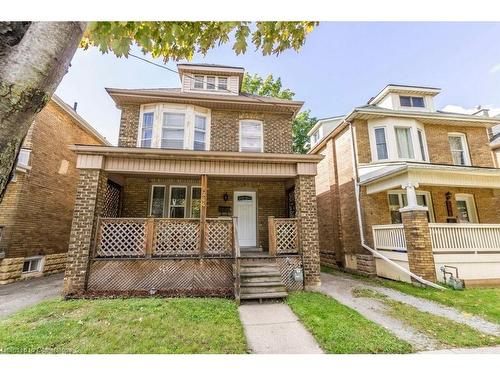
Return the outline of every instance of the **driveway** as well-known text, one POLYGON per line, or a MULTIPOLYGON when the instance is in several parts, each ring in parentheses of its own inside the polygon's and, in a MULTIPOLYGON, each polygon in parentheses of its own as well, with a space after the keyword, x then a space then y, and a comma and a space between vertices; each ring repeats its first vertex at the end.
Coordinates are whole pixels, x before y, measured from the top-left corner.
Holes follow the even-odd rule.
POLYGON ((16 282, 9 284, 0 286, 0 319, 3 319, 12 314, 27 307, 31 306, 45 300, 56 297, 61 295, 64 273, 59 273, 49 276, 36 278, 28 280, 16 282))

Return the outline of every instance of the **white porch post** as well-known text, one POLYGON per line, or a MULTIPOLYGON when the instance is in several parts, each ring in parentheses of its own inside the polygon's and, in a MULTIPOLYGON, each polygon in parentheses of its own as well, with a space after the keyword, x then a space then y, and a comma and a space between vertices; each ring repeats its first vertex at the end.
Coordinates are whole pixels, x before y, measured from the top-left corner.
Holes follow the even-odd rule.
POLYGON ((402 185, 401 187, 406 190, 407 200, 407 206, 404 207, 400 209, 400 212, 413 211, 428 211, 428 208, 424 206, 420 206, 418 203, 417 198, 416 191, 415 189, 419 187, 419 184, 415 182, 406 182, 408 183, 402 185))

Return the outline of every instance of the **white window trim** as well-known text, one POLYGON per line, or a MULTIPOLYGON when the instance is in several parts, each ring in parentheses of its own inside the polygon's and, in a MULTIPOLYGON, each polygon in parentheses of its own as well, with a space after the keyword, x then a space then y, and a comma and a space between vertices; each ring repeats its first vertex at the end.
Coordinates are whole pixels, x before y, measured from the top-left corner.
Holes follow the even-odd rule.
POLYGON ((424 96, 418 95, 404 94, 400 94, 399 96, 398 94, 398 99, 400 108, 405 109, 425 109, 427 106, 427 104, 424 96), (401 105, 401 97, 409 97, 412 105, 410 106, 405 106, 401 105), (413 106, 413 98, 421 98, 423 102, 424 106, 423 107, 413 106))
MULTIPOLYGON (((177 148, 162 148, 163 135, 163 131, 164 127, 163 124, 165 115, 182 115, 184 116, 183 137, 183 144, 181 149, 190 149, 187 147, 189 144, 189 134, 187 114, 186 112, 182 111, 166 109, 161 112, 161 124, 158 135, 159 139, 159 148, 168 150, 177 148)), ((180 130, 180 127, 169 127, 167 124, 167 128, 172 129, 180 130)))
POLYGON ((168 207, 168 212, 167 212, 169 219, 170 217, 171 207, 184 207, 184 218, 188 217, 187 216, 187 205, 188 195, 187 197, 188 190, 186 185, 170 185, 169 188, 168 207), (171 204, 172 190, 174 188, 184 188, 185 192, 185 202, 184 206, 180 206, 178 205, 172 206, 171 204))
POLYGON ((191 82, 190 87, 191 91, 199 91, 218 92, 222 92, 229 93, 229 76, 220 76, 213 74, 192 74, 194 75, 189 75, 189 78, 188 78, 191 82), (203 77, 203 88, 199 88, 195 87, 195 83, 196 81, 195 76, 203 77), (207 88, 208 84, 208 77, 215 77, 214 83, 215 85, 216 86, 212 89, 207 88), (218 88, 219 84, 219 78, 225 78, 226 80, 226 89, 220 89, 218 88))
POLYGON ((423 125, 415 120, 405 121, 404 122, 396 118, 383 118, 385 119, 375 120, 368 123, 368 129, 371 155, 373 163, 393 161, 409 161, 430 163, 430 158, 426 138, 426 133, 423 125), (397 147, 396 128, 410 128, 410 132, 412 140, 413 151, 414 159, 404 158, 399 158, 397 147), (379 159, 378 156, 376 145, 375 129, 385 127, 385 132, 388 155, 388 159, 379 159), (423 137, 423 143, 426 159, 422 159, 417 130, 421 130, 423 137))
POLYGON ((165 103, 157 103, 153 104, 141 105, 139 122, 136 146, 141 148, 142 139, 143 113, 154 112, 153 132, 151 146, 151 148, 161 149, 161 144, 163 121, 163 113, 182 114, 185 116, 183 149, 190 150, 194 150, 194 135, 195 129, 194 125, 195 121, 195 116, 205 117, 206 121, 206 129, 205 150, 210 150, 211 128, 211 111, 212 110, 192 105, 180 105, 165 103))
MULTIPOLYGON (((467 209, 470 215, 471 220, 470 223, 479 223, 479 221, 477 211, 477 207, 475 202, 475 198, 473 194, 461 193, 457 194, 455 194, 455 201, 465 201, 467 209)), ((457 219, 458 217, 458 210, 457 212, 457 219)))
MULTIPOLYGON (((433 210, 432 196, 430 192, 428 191, 417 190, 415 195, 424 195, 426 198, 427 205, 430 219, 430 222, 435 222, 435 218, 433 210)), ((391 213, 390 209, 391 203, 390 205, 389 195, 392 194, 396 194, 398 195, 399 203, 401 208, 404 207, 402 197, 403 194, 407 194, 405 190, 390 190, 388 191, 387 192, 387 198, 389 214, 391 213)))
POLYGON ((45 263, 45 258, 42 256, 31 256, 33 257, 28 257, 24 258, 23 263, 23 269, 24 267, 24 263, 28 261, 36 260, 40 260, 39 261, 38 269, 30 271, 24 271, 23 270, 22 275, 27 275, 35 273, 39 273, 43 272, 44 267, 45 263))
MULTIPOLYGON (((190 191, 189 213, 189 217, 192 218, 193 218, 192 212, 193 206, 193 191, 195 188, 199 188, 201 192, 201 186, 197 185, 192 185, 190 191)), ((201 201, 201 196, 200 199, 201 201)))
POLYGON ((150 195, 149 212, 149 216, 153 215, 152 214, 153 195, 154 188, 157 187, 163 187, 164 189, 163 211, 162 217, 165 217, 165 205, 167 189, 166 190, 166 185, 162 185, 154 184, 155 185, 151 185, 150 195))
POLYGON ((386 161, 390 159, 389 149, 389 145, 387 127, 385 126, 375 126, 372 131, 373 131, 374 152, 373 156, 374 155, 377 161, 386 161), (377 145, 376 137, 375 133, 377 129, 384 129, 384 133, 386 148, 387 158, 383 159, 379 159, 377 145))
MULTIPOLYGON (((448 140, 450 136, 455 137, 460 137, 462 142, 462 145, 464 153, 464 158, 465 164, 462 166, 471 166, 471 161, 468 144, 466 134, 457 132, 451 132, 449 133, 448 134, 448 140)), ((449 146, 450 154, 452 155, 451 145, 450 145, 448 141, 449 146)), ((453 155, 452 157, 452 163, 453 161, 453 155)))
POLYGON ((239 122, 239 151, 242 152, 241 150, 242 140, 242 132, 241 130, 242 122, 252 122, 259 123, 260 125, 260 151, 255 153, 263 153, 264 151, 264 135, 263 122, 259 120, 249 119, 241 119, 239 122))

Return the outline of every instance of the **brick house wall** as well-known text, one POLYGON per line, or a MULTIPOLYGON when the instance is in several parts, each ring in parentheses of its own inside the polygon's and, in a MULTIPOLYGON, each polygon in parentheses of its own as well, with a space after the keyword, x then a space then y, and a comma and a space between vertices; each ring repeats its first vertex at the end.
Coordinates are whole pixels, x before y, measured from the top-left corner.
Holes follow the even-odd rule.
MULTIPOLYGON (((289 114, 285 114, 261 112, 235 111, 225 110, 211 110, 211 132, 210 143, 211 151, 216 151, 239 152, 239 121, 246 119, 260 120, 263 124, 264 152, 273 153, 292 153, 292 129, 291 124, 292 116, 289 114)), ((140 106, 136 104, 125 104, 121 106, 122 113, 120 124, 120 128, 118 145, 122 147, 136 147, 139 126, 140 112, 140 106)))
MULTIPOLYGON (((207 217, 220 217, 219 206, 229 206, 233 214, 233 203, 234 191, 255 191, 257 195, 257 244, 267 250, 268 244, 268 216, 286 217, 286 180, 273 180, 251 181, 223 179, 218 179, 208 177, 208 194, 207 217), (223 201, 223 197, 226 192, 229 197, 228 202, 223 201)), ((122 217, 147 217, 149 213, 151 189, 151 185, 165 185, 167 194, 166 201, 168 206, 169 185, 175 185, 187 186, 187 196, 188 200, 186 210, 190 211, 190 202, 191 186, 200 186, 200 180, 187 178, 148 178, 130 177, 125 180, 123 191, 122 217)))
POLYGON ((4 200, 0 205, 0 225, 5 224, 4 235, 0 246, 5 252, 5 257, 0 266, 0 283, 21 277, 22 261, 27 257, 42 255, 46 257, 44 270, 48 272, 63 270, 70 232, 78 173, 76 169, 76 155, 67 147, 72 144, 82 143, 89 144, 102 144, 100 140, 83 129, 55 103, 51 102, 38 114, 23 145, 24 148, 31 148, 30 163, 31 169, 25 173, 17 172, 16 180, 10 183, 4 200), (9 262, 8 272, 1 268, 9 262))

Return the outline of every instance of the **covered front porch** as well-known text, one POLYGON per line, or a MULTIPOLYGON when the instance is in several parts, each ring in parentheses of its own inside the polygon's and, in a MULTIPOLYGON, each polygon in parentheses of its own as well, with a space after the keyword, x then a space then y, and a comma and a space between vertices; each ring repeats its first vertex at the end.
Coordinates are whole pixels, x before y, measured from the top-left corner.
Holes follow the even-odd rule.
MULTIPOLYGON (((84 282, 67 293, 117 293, 183 295, 233 295, 238 298, 248 291, 255 291, 253 280, 246 289, 242 274, 263 271, 269 272, 269 286, 281 282, 279 291, 302 289, 305 284, 315 284, 319 278, 319 264, 317 244, 317 224, 310 214, 311 207, 315 207, 314 180, 316 157, 284 155, 275 155, 274 160, 261 156, 232 153, 192 152, 156 150, 154 155, 134 154, 115 148, 92 148, 91 154, 87 148, 79 156, 81 179, 81 193, 85 195, 90 175, 98 180, 94 188, 96 200, 92 223, 92 239, 88 246, 88 270, 84 282)), ((71 238, 79 240, 81 233, 77 225, 81 218, 79 203, 86 203, 83 196, 78 196, 71 238)), ((72 275, 71 260, 65 284, 70 288, 77 275, 72 275)), ((70 247, 70 253, 81 255, 77 250, 82 246, 81 242, 70 247)))
MULTIPOLYGON (((487 285, 500 284, 500 212, 497 208, 500 204, 500 170, 492 168, 480 168, 414 164, 404 166, 391 166, 389 170, 398 171, 394 173, 379 173, 378 178, 366 174, 364 179, 362 201, 366 226, 365 235, 370 245, 383 255, 416 274, 432 281, 444 281, 445 275, 443 267, 447 278, 452 274, 464 280, 466 285, 487 285)), ((380 258, 375 257, 376 271, 379 276, 410 282, 411 278, 380 258)))

